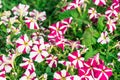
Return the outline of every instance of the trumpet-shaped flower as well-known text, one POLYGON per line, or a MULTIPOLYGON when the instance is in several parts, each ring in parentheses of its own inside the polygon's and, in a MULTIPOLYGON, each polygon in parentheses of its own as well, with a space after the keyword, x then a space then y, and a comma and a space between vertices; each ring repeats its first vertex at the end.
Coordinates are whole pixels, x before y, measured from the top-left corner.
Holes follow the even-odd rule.
POLYGON ((108 32, 106 31, 104 32, 102 32, 100 37, 97 41, 98 43, 105 44, 109 42, 110 40, 108 36, 108 32))
POLYGON ((20 64, 20 66, 24 69, 32 69, 33 68, 35 70, 34 64, 32 60, 27 58, 23 57, 23 63, 20 64))
POLYGON ((5 71, 1 71, 0 74, 0 80, 6 80, 5 71))
POLYGON ((23 16, 27 16, 29 7, 29 5, 19 4, 19 5, 12 8, 12 10, 14 14, 14 15, 23 16))
POLYGON ((31 17, 36 18, 34 19, 42 21, 46 20, 46 12, 44 11, 45 12, 40 12, 34 9, 33 11, 29 13, 31 17))
POLYGON ((92 1, 96 4, 94 5, 102 6, 106 5, 106 0, 94 0, 92 1))
POLYGON ((35 61, 40 63, 41 62, 48 56, 48 53, 45 48, 44 44, 40 44, 42 45, 34 45, 30 53, 30 57, 29 55, 30 59, 36 60, 35 61))
POLYGON ((69 77, 70 76, 68 72, 66 70, 62 70, 54 73, 54 77, 53 80, 66 80, 68 76, 69 77))
POLYGON ((34 18, 26 17, 25 20, 25 22, 28 28, 31 29, 39 29, 39 27, 36 20, 34 18))
POLYGON ((53 68, 56 67, 57 67, 58 60, 57 56, 55 56, 51 54, 46 58, 46 63, 48 63, 49 67, 53 68))
POLYGON ((32 41, 30 40, 29 39, 27 35, 28 34, 26 34, 22 36, 16 41, 16 45, 18 52, 23 53, 29 53, 29 52, 31 49, 32 45, 32 41))
POLYGON ((68 55, 68 58, 70 62, 72 62, 73 65, 78 69, 83 67, 84 58, 80 56, 82 55, 81 54, 79 50, 75 51, 68 55))

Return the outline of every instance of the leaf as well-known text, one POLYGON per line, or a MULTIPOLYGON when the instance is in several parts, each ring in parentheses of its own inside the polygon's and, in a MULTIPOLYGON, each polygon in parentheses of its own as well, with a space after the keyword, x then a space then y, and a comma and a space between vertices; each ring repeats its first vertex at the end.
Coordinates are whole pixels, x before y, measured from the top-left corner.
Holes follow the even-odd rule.
POLYGON ((91 46, 91 45, 96 43, 97 39, 96 41, 96 37, 100 36, 99 35, 98 32, 91 27, 89 28, 87 28, 83 34, 83 38, 82 43, 87 46, 91 46))
POLYGON ((103 31, 104 27, 105 27, 104 22, 105 17, 103 16, 101 16, 98 20, 98 28, 97 26, 98 30, 103 31))
POLYGON ((46 73, 49 73, 47 74, 51 73, 51 68, 49 67, 46 68, 46 73))

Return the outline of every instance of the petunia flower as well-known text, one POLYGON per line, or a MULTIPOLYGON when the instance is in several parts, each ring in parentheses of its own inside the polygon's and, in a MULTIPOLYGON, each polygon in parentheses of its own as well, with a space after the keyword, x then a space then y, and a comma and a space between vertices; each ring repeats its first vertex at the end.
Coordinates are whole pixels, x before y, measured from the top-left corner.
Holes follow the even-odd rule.
POLYGON ((27 69, 23 75, 19 80, 38 80, 38 78, 36 78, 36 74, 34 70, 32 69, 28 69, 28 71, 27 69))
POLYGON ((18 52, 23 53, 29 53, 29 52, 31 49, 32 45, 32 41, 30 40, 29 39, 27 35, 27 34, 23 35, 16 41, 16 47, 18 51, 18 52))
POLYGON ((35 70, 35 66, 34 65, 33 60, 23 57, 22 61, 23 59, 23 63, 20 64, 20 66, 24 69, 32 69, 32 67, 34 71, 35 70))
POLYGON ((58 60, 57 56, 55 56, 51 54, 46 58, 46 63, 48 63, 49 67, 53 68, 56 67, 57 67, 58 60))
POLYGON ((110 40, 108 36, 108 32, 106 31, 104 32, 102 32, 100 38, 96 41, 99 43, 103 44, 107 44, 110 40))
POLYGON ((97 22, 100 15, 99 12, 98 14, 95 8, 91 8, 88 10, 89 18, 90 20, 96 23, 97 22))
POLYGON ((118 60, 120 63, 120 53, 119 51, 117 55, 118 56, 118 60))
POLYGON ((32 12, 29 12, 30 16, 37 20, 43 21, 46 20, 46 12, 45 11, 41 12, 38 11, 34 9, 32 12))
POLYGON ((113 20, 109 18, 108 17, 107 24, 106 23, 107 27, 111 34, 115 29, 116 31, 116 21, 113 20))
POLYGON ((5 71, 0 71, 0 80, 6 80, 5 71))
POLYGON ((93 0, 94 4, 99 6, 103 6, 106 5, 106 0, 93 0))
POLYGON ((0 58, 0 71, 5 71, 5 73, 10 73, 12 69, 12 64, 8 62, 9 60, 7 59, 9 58, 4 55, 1 55, 0 58))
POLYGON ((71 63, 78 69, 82 67, 83 67, 84 58, 82 57, 80 51, 78 50, 76 51, 75 51, 68 55, 68 58, 71 63))
POLYGON ((29 5, 19 4, 19 5, 12 8, 12 10, 14 14, 14 15, 23 16, 27 16, 29 7, 29 5))
POLYGON ((108 68, 105 66, 101 64, 97 67, 99 68, 94 68, 95 78, 97 78, 99 80, 109 80, 109 76, 110 78, 112 75, 112 69, 108 68))
POLYGON ((39 27, 37 22, 38 21, 33 18, 27 17, 25 18, 25 22, 28 28, 31 29, 39 29, 39 27))
POLYGON ((81 79, 79 80, 94 80, 92 76, 90 75, 88 70, 86 69, 88 68, 80 68, 82 69, 78 69, 78 75, 79 75, 81 79))
POLYGON ((53 80, 66 80, 68 76, 69 77, 70 76, 68 72, 66 70, 62 70, 54 73, 54 77, 53 80))
POLYGON ((29 55, 30 59, 31 59, 39 63, 43 61, 48 55, 48 53, 45 48, 44 44, 40 44, 42 45, 34 45, 32 48, 31 52, 30 53, 30 57, 29 55))
POLYGON ((109 7, 108 8, 105 13, 106 16, 109 17, 116 17, 117 16, 119 11, 119 7, 120 7, 118 3, 114 3, 109 7))

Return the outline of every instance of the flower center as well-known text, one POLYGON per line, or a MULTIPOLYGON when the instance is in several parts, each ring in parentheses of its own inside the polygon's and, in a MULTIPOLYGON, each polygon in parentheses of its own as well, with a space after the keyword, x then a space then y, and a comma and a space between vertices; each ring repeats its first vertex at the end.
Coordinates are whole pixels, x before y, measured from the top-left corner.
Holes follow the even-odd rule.
POLYGON ((38 51, 39 55, 42 51, 40 48, 38 51))
POLYGON ((28 44, 28 42, 24 42, 24 45, 27 46, 28 44))
POLYGON ((31 80, 31 76, 27 76, 27 80, 31 80))
POLYGON ((59 32, 60 30, 60 28, 57 28, 56 31, 59 32))
POLYGON ((64 77, 62 77, 61 80, 66 80, 66 78, 64 77))

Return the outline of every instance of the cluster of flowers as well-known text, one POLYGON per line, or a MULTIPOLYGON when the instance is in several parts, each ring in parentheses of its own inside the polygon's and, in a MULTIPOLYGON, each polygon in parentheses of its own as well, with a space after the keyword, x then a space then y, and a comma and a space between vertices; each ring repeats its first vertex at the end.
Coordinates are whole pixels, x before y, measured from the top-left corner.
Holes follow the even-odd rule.
POLYGON ((71 75, 66 71, 68 70, 62 70, 54 73, 54 80, 108 80, 109 78, 112 74, 112 70, 109 68, 105 66, 103 61, 99 59, 99 53, 92 58, 91 58, 86 61, 84 59, 81 55, 82 53, 78 50, 76 51, 75 51, 71 53, 68 55, 68 60, 70 61, 59 61, 59 63, 63 64, 65 66, 70 67, 68 68, 73 67, 78 70, 78 74, 76 75, 71 75))
MULTIPOLYGON (((38 26, 42 26, 42 22, 47 19, 46 18, 46 13, 44 12, 40 12, 36 10, 34 10, 30 12, 28 11, 29 7, 28 5, 20 4, 19 5, 12 8, 12 13, 13 11, 14 16, 11 17, 11 12, 9 11, 4 11, 2 15, 1 16, 1 20, 0 24, 3 24, 7 26, 7 30, 8 34, 6 42, 11 45, 16 47, 16 49, 11 50, 7 51, 10 53, 9 54, 8 56, 2 55, 0 57, 0 63, 1 61, 0 68, 0 80, 6 80, 6 76, 5 75, 6 73, 10 73, 14 67, 14 62, 16 58, 17 57, 22 54, 28 54, 30 58, 22 57, 23 63, 19 64, 21 65, 19 66, 26 70, 25 71, 20 79, 21 80, 37 80, 41 79, 47 80, 47 74, 45 73, 38 78, 36 72, 35 74, 36 69, 34 63, 34 61, 38 63, 45 61, 51 69, 57 67, 58 63, 63 65, 67 67, 66 71, 65 69, 64 69, 60 71, 56 71, 54 74, 53 80, 108 80, 112 75, 112 69, 111 69, 106 66, 105 67, 104 61, 100 60, 99 55, 100 54, 95 55, 94 57, 89 59, 86 62, 82 56, 83 52, 84 53, 88 50, 85 46, 80 44, 80 41, 74 41, 66 39, 65 38, 64 36, 67 30, 67 29, 71 27, 70 25, 72 22, 72 17, 59 21, 49 26, 49 30, 50 32, 47 37, 48 38, 48 42, 44 40, 45 35, 44 32, 48 30, 47 29, 38 26), (64 47, 67 45, 72 48, 73 52, 68 55, 68 60, 70 61, 59 61, 59 56, 53 55, 55 54, 51 54, 50 50, 54 47, 56 47, 56 46, 60 48, 64 51, 64 47), (17 40, 15 40, 11 41, 11 34, 17 35, 17 34, 21 33, 21 31, 23 27, 23 22, 29 28, 27 29, 32 29, 36 31, 29 36, 26 34, 21 35, 17 40), (69 74, 69 70, 67 70, 71 68, 79 70, 77 75, 71 75, 69 74), (19 26, 14 26, 15 22, 19 24, 19 26), (83 49, 80 53, 79 49, 81 48, 83 49), (41 30, 43 31, 43 33, 38 31, 41 30), (29 18, 28 16, 29 13, 29 18)), ((116 28, 116 26, 119 14, 119 10, 120 6, 119 1, 115 0, 113 0, 113 4, 109 7, 104 16, 106 17, 107 23, 107 27, 111 34, 116 28)), ((62 11, 69 10, 77 8, 84 7, 86 6, 85 0, 73 0, 72 2, 67 4, 66 6, 62 8, 62 11)), ((93 22, 97 22, 98 18, 102 15, 96 11, 95 8, 90 8, 88 12, 89 13, 89 17, 93 22)), ((98 40, 99 43, 104 44, 108 43, 110 40, 108 36, 108 31, 103 31, 105 32, 102 32, 101 36, 98 40)), ((94 3, 99 6, 103 6, 106 5, 106 0, 93 0, 94 3)), ((13 73, 16 75, 18 74, 13 73)))

